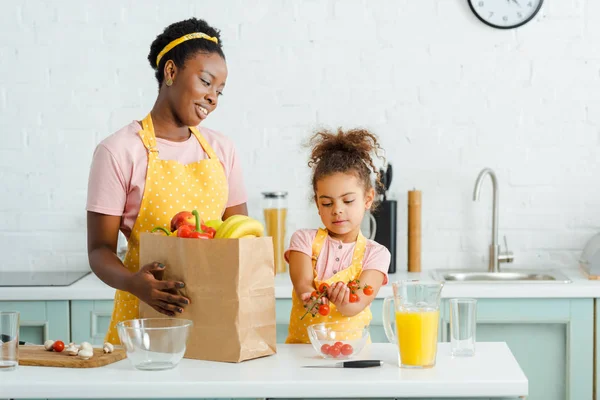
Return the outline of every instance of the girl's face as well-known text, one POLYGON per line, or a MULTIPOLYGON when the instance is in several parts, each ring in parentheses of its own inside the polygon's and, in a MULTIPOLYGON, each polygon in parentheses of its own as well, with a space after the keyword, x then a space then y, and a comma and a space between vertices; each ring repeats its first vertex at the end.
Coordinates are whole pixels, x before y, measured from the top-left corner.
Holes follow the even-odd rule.
POLYGON ((366 210, 370 209, 373 202, 375 194, 373 188, 365 193, 364 187, 357 177, 352 174, 340 173, 336 173, 318 180, 316 186, 316 201, 319 214, 323 223, 332 237, 336 238, 345 242, 351 242, 356 240, 366 210))
POLYGON ((203 53, 199 52, 193 57, 186 60, 182 69, 177 69, 172 62, 168 63, 165 75, 165 82, 171 75, 174 85, 166 88, 169 95, 169 102, 173 111, 180 123, 185 126, 197 126, 217 107, 218 99, 224 88, 228 73, 225 61, 216 53, 203 53))

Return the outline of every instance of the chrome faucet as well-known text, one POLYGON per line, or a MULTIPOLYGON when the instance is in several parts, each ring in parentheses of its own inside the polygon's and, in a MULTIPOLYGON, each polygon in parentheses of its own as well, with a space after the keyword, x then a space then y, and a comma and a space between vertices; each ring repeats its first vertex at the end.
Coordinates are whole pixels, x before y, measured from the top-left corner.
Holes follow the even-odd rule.
POLYGON ((496 175, 490 168, 484 168, 479 174, 476 181, 473 194, 473 200, 478 201, 481 188, 482 182, 486 175, 489 175, 491 179, 493 187, 493 204, 492 227, 492 242, 490 246, 488 272, 499 272, 499 263, 504 262, 511 263, 514 259, 513 253, 508 251, 508 247, 506 243, 506 237, 504 238, 507 251, 505 252, 501 252, 498 244, 498 187, 496 175))

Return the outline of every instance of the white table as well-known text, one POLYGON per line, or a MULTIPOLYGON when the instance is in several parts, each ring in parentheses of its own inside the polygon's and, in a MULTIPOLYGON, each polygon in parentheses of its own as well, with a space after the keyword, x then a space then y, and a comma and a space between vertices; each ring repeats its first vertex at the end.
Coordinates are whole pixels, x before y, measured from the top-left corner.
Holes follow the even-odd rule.
POLYGON ((471 398, 517 398, 528 395, 528 381, 505 343, 478 343, 476 356, 469 358, 452 358, 449 353, 449 343, 440 343, 438 350, 437 365, 433 369, 415 370, 398 368, 395 345, 375 343, 363 351, 359 359, 381 359, 386 363, 381 367, 362 369, 344 369, 300 368, 304 365, 320 365, 333 363, 317 356, 310 345, 279 345, 277 355, 235 364, 183 359, 176 369, 164 371, 140 371, 133 369, 128 359, 104 367, 87 369, 75 369, 19 366, 15 371, 0 373, 0 398, 144 398, 268 398, 302 397, 307 398, 347 397, 430 398, 440 397, 471 398))

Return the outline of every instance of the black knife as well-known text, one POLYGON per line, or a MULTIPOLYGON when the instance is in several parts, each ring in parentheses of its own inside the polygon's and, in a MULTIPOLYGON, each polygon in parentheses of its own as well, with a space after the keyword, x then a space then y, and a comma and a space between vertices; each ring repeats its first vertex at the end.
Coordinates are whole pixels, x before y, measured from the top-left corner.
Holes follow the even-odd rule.
POLYGON ((380 360, 355 360, 353 361, 348 361, 340 362, 333 364, 323 365, 307 366, 303 366, 303 368, 361 368, 378 367, 383 365, 383 362, 380 360))

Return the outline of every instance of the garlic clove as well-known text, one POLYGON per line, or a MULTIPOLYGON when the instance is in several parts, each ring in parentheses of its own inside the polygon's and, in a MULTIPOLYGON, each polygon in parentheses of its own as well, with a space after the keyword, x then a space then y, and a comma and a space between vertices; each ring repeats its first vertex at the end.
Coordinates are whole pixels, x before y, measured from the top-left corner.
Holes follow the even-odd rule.
POLYGON ((45 350, 50 351, 54 350, 53 349, 54 340, 47 340, 44 342, 44 346, 45 350))
POLYGON ((112 353, 114 351, 114 347, 110 342, 106 342, 105 344, 104 342, 104 348, 103 346, 104 353, 112 353))
POLYGON ((92 357, 93 355, 93 350, 87 349, 88 348, 79 350, 78 355, 81 358, 85 360, 86 360, 92 357))

